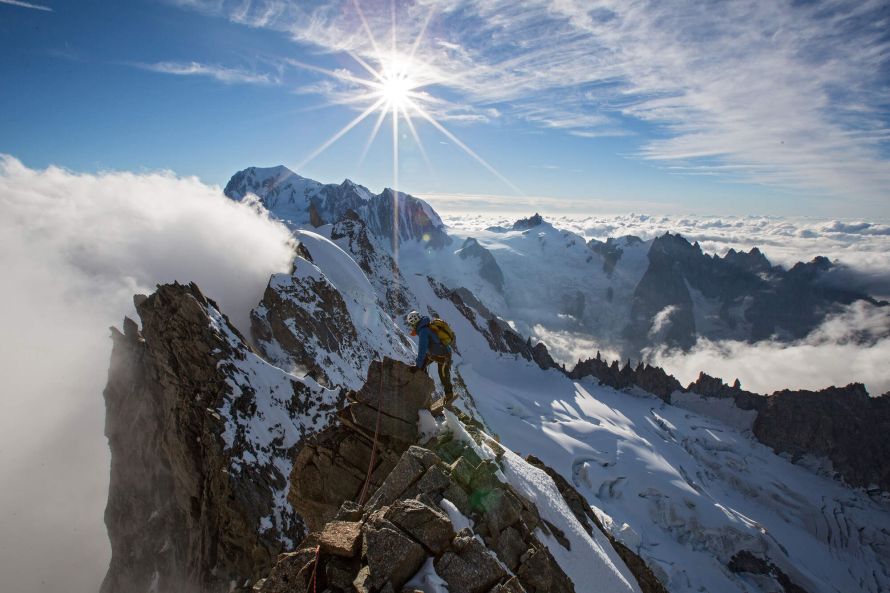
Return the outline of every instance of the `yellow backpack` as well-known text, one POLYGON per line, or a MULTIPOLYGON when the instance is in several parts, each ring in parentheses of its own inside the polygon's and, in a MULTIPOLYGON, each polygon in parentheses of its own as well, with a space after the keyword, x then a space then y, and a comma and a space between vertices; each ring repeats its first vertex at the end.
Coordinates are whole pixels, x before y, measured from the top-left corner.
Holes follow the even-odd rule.
POLYGON ((437 318, 429 322, 429 326, 437 335, 442 345, 450 347, 454 344, 456 337, 454 332, 444 320, 437 318))

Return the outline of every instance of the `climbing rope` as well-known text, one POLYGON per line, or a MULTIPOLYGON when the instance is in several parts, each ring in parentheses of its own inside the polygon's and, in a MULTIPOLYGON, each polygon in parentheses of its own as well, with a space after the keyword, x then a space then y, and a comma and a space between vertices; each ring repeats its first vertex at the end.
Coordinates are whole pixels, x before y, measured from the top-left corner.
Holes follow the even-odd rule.
POLYGON ((373 441, 371 454, 364 484, 361 491, 358 503, 359 507, 363 507, 365 502, 374 465, 378 441, 381 420, 381 416, 383 392, 383 373, 381 368, 380 385, 378 390, 377 411, 376 423, 373 441))
POLYGON ((315 560, 313 567, 312 573, 310 579, 312 593, 317 593, 316 588, 317 576, 317 572, 320 556, 320 545, 316 545, 315 560))

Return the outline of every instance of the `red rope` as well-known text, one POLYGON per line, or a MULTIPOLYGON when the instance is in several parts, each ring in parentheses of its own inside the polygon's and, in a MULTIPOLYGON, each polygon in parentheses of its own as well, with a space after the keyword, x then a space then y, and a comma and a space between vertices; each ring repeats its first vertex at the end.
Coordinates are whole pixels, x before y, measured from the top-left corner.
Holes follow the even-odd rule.
POLYGON ((365 502, 374 464, 376 454, 381 418, 382 402, 383 394, 382 390, 383 386, 383 374, 381 371, 380 384, 378 392, 376 424, 372 448, 371 455, 364 485, 363 485, 358 503, 361 508, 365 502))
POLYGON ((313 570, 310 579, 312 590, 313 593, 316 593, 317 571, 319 562, 320 552, 320 545, 317 544, 315 554, 315 562, 313 566, 313 570))

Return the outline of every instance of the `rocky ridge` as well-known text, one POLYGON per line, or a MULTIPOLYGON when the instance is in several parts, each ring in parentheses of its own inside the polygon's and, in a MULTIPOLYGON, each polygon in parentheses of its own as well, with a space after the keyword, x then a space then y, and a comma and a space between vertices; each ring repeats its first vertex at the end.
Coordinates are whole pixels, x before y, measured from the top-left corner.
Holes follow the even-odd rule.
MULTIPOLYGON (((425 376, 411 374, 408 365, 389 359, 371 364, 365 387, 347 397, 351 403, 339 413, 341 421, 309 439, 296 458, 290 498, 312 530, 295 551, 281 555, 268 577, 254 584, 257 593, 279 593, 314 590, 371 592, 412 591, 439 581, 453 593, 570 592, 576 588, 537 533, 543 533, 568 549, 571 545, 558 528, 541 517, 535 505, 503 480, 499 460, 507 451, 475 426, 466 426, 449 411, 445 429, 422 435, 415 428, 427 411, 433 383, 425 376), (380 425, 377 449, 373 440, 377 408, 384 419, 380 425)), ((636 559, 634 575, 644 577, 646 593, 663 591, 643 562, 626 548, 621 558, 636 559)), ((581 497, 563 478, 560 490, 581 497)), ((591 527, 585 517, 584 524, 589 533, 602 526, 591 527)))

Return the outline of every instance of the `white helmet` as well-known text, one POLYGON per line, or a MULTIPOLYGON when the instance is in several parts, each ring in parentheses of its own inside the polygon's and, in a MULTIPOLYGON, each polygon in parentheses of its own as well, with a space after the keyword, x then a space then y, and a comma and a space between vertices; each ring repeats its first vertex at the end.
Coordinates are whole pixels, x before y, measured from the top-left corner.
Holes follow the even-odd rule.
POLYGON ((417 311, 411 311, 406 317, 406 321, 408 325, 412 327, 416 327, 419 322, 420 322, 421 316, 417 311))

